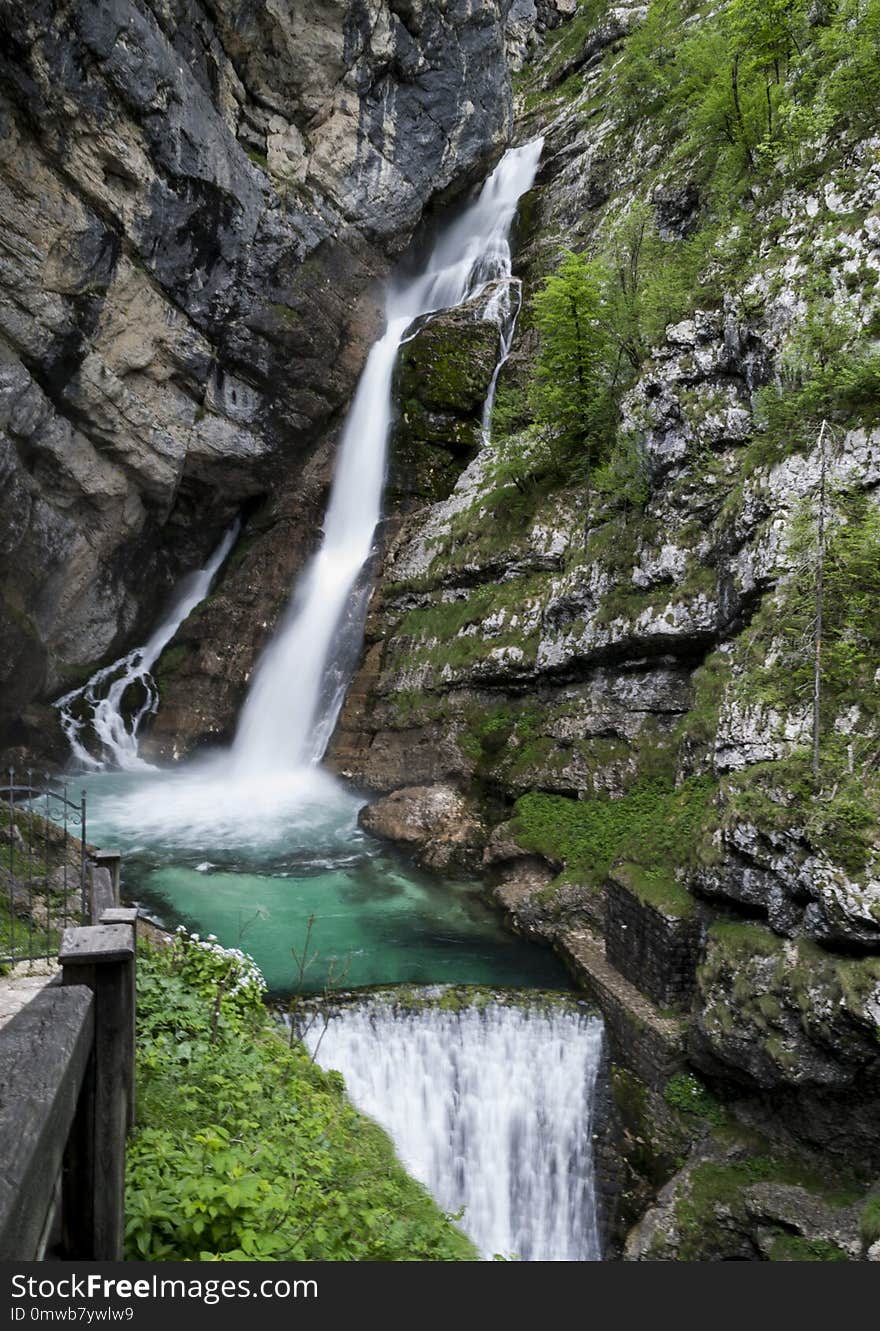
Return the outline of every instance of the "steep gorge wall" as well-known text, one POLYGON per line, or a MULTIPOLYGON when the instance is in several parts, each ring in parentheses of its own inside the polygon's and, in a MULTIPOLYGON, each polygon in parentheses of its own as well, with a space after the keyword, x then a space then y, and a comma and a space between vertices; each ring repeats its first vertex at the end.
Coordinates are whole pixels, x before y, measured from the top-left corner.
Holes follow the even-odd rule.
MULTIPOLYGON (((809 321, 852 330, 852 362, 877 350, 880 192, 876 137, 863 131, 815 155, 816 167, 753 186, 735 209, 697 163, 675 159, 674 121, 640 118, 617 91, 631 34, 645 18, 645 7, 587 5, 519 81, 517 136, 547 133, 542 171, 521 219, 525 311, 501 388, 526 389, 538 349, 531 300, 565 248, 613 251, 631 216, 644 217, 655 265, 707 236, 703 267, 691 273, 688 298, 651 344, 618 409, 618 437, 636 441, 647 493, 634 505, 602 492, 552 470, 520 488, 497 477, 506 439, 469 458, 459 481, 389 528, 385 567, 371 607, 365 656, 331 747, 330 762, 352 779, 386 796, 364 813, 365 827, 406 844, 428 864, 489 872, 497 897, 519 929, 553 942, 603 1007, 612 1042, 624 1157, 624 1216, 633 1219, 689 1152, 692 1159, 630 1242, 631 1257, 754 1257, 789 1251, 779 1234, 796 1235, 792 1252, 859 1256, 858 1209, 822 1210, 823 1184, 801 1167, 774 1171, 774 1152, 873 1177, 880 1167, 876 1112, 880 1090, 880 848, 877 841, 876 583, 853 564, 836 586, 854 601, 841 634, 856 654, 839 675, 828 665, 822 704, 821 784, 810 778, 809 612, 815 581, 803 551, 823 472, 839 518, 875 568, 880 459, 876 386, 864 407, 833 405, 834 447, 818 448, 818 425, 792 416, 776 438, 760 417, 761 389, 799 383, 790 350, 809 321), (727 1108, 699 1085, 703 1076, 727 1108)), ((439 453, 407 405, 403 374, 398 462, 418 455, 423 476, 439 453)), ((410 380, 429 377, 434 351, 427 335, 409 345, 410 380)), ((448 420, 467 408, 471 393, 450 391, 448 420)))
MULTIPOLYGON (((2 0, 1 182, 5 223, 0 278, 0 415, 4 500, 0 531, 0 728, 8 741, 39 738, 50 720, 28 704, 50 698, 146 632, 173 580, 200 563, 237 510, 257 511, 221 614, 200 625, 197 703, 180 729, 204 737, 230 727, 250 668, 316 525, 335 424, 380 321, 379 282, 432 199, 480 179, 510 132, 510 95, 504 31, 508 0, 456 1, 447 5, 339 0, 254 6, 227 0, 124 0, 26 4, 2 0)), ((185 721, 171 699, 167 718, 185 721)))

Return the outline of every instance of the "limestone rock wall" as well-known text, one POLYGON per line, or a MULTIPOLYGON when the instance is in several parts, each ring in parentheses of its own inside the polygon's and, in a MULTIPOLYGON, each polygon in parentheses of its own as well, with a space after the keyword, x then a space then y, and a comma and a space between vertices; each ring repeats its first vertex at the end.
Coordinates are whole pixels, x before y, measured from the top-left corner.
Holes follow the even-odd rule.
MULTIPOLYGON (((751 1133, 871 1173, 880 1169, 877 1132, 880 890, 877 677, 870 662, 823 685, 821 789, 810 775, 810 683, 800 664, 810 631, 803 545, 824 468, 838 523, 870 522, 880 503, 877 420, 836 408, 833 448, 794 421, 772 450, 761 409, 762 391, 799 382, 792 345, 812 310, 877 348, 880 184, 875 138, 868 132, 806 186, 754 188, 735 226, 719 221, 687 315, 668 320, 647 347, 619 408, 618 435, 636 441, 646 498, 633 506, 606 500, 565 475, 523 487, 498 482, 499 439, 466 462, 451 494, 433 495, 394 528, 372 607, 366 653, 330 750, 337 769, 391 799, 396 819, 411 817, 418 836, 379 819, 430 859, 433 842, 423 813, 437 793, 457 792, 484 828, 484 864, 499 902, 520 931, 551 939, 605 1012, 617 1069, 635 1076, 641 1099, 620 1093, 633 1194, 670 1176, 676 1150, 644 1155, 677 1101, 680 1077, 704 1077, 751 1133), (689 799, 694 817, 674 823, 676 802, 689 799), (636 870, 622 890, 621 868, 636 870)), ((519 80, 517 134, 547 136, 538 184, 521 209, 517 270, 524 282, 525 308, 501 387, 524 390, 537 347, 529 300, 565 249, 607 250, 635 210, 660 245, 679 246, 706 229, 709 203, 684 166, 673 172, 661 124, 639 120, 615 102, 615 79, 629 35, 645 17, 645 6, 613 6, 603 15, 585 7, 519 80)), ((768 1197, 765 1236, 740 1161, 711 1155, 712 1168, 732 1169, 744 1220, 732 1246, 764 1258, 785 1226, 768 1197)), ((877 619, 869 592, 847 631, 853 644, 877 619)), ((819 1223, 798 1230, 806 1244, 832 1242, 819 1223)), ((424 445, 402 422, 398 450, 424 445)), ((684 1116, 697 1136, 713 1130, 712 1115, 700 1121, 684 1116)))
MULTIPOLYGON (((275 551, 252 564, 253 614, 235 593, 244 648, 229 690, 212 693, 210 669, 201 678, 201 720, 175 702, 180 743, 230 727, 248 669, 289 584, 260 591, 261 564, 278 564, 285 579, 297 561, 287 542, 290 518, 313 529, 314 508, 298 500, 301 470, 323 439, 326 448, 380 319, 379 286, 391 253, 404 245, 431 199, 480 179, 510 133, 510 98, 504 34, 507 0, 456 0, 448 5, 285 0, 273 6, 191 0, 66 0, 60 4, 2 1, 0 168, 4 229, 0 250, 0 469, 5 494, 0 529, 0 728, 19 740, 28 703, 51 697, 147 630, 174 578, 202 561, 235 511, 272 501, 252 535, 275 551)), ((222 652, 226 630, 207 622, 201 636, 206 661, 222 652)))

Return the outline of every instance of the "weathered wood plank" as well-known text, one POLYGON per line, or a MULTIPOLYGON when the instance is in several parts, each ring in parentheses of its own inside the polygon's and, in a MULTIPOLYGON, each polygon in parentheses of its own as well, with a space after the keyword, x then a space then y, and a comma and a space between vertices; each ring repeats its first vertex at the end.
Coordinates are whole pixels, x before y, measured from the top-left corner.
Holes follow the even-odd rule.
MULTIPOLYGON (((101 924, 126 924, 132 927, 136 944, 138 912, 136 908, 120 907, 116 906, 104 912, 101 920, 101 924)), ((131 962, 129 981, 131 1017, 131 1050, 135 1050, 136 1038, 136 947, 135 956, 131 962)), ((134 1125, 136 1097, 135 1074, 135 1059, 133 1055, 128 1061, 129 1074, 127 1126, 130 1131, 134 1125)))
POLYGON ((120 898, 121 866, 121 852, 113 850, 97 850, 94 855, 94 860, 97 865, 107 869, 110 873, 112 882, 113 898, 111 905, 118 905, 120 898))
POLYGON ((138 916, 138 910, 134 908, 114 906, 105 910, 100 921, 101 924, 128 924, 136 927, 138 916))
POLYGON ((94 1034, 94 999, 89 990, 79 986, 65 988, 50 986, 35 997, 0 1033, 0 1258, 7 1260, 33 1260, 37 1255, 60 1170, 65 1143, 73 1123, 82 1084, 85 1080, 94 1034))
POLYGON ((134 955, 134 941, 132 928, 125 924, 100 924, 86 927, 71 927, 64 930, 59 951, 59 960, 62 966, 103 964, 118 961, 130 960, 134 955))
POLYGON ((65 931, 61 950, 64 984, 87 984, 95 994, 95 1024, 93 1057, 69 1147, 64 1212, 66 1253, 73 1259, 121 1260, 123 1246, 125 1138, 129 1117, 129 1096, 133 1081, 134 928, 121 922, 65 931), (75 1194, 84 1189, 91 1201, 85 1208, 75 1204, 75 1194))
POLYGON ((111 873, 109 869, 95 864, 89 866, 90 884, 91 923, 94 926, 99 924, 105 912, 116 905, 111 873))

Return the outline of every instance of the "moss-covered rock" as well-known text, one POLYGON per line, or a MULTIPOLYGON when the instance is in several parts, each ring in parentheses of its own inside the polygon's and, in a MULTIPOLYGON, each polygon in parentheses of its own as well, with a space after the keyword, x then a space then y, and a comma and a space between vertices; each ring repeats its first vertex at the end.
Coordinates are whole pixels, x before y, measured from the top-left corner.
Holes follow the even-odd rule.
POLYGON ((626 1243, 625 1260, 696 1261, 742 1260, 761 1261, 859 1261, 865 1251, 858 1231, 859 1189, 829 1178, 814 1161, 791 1154, 766 1154, 766 1143, 757 1138, 749 1141, 718 1131, 661 1190, 657 1203, 633 1229, 626 1243))
POLYGON ((393 389, 397 415, 392 435, 389 485, 391 494, 398 504, 421 500, 439 501, 451 492, 466 461, 473 457, 480 444, 483 408, 499 353, 499 328, 493 321, 482 318, 486 302, 485 296, 479 302, 431 316, 403 343, 395 372, 393 389))

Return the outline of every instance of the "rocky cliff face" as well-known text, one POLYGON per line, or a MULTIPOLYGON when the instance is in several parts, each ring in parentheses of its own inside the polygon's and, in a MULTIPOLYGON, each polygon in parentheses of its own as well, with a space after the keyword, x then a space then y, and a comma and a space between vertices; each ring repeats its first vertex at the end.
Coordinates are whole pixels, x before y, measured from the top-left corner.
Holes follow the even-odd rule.
POLYGON ((504 40, 507 0, 444 4, 286 1, 269 6, 175 0, 25 5, 4 0, 0 177, 5 225, 0 296, 3 513, 0 530, 2 728, 21 739, 28 703, 53 696, 145 631, 174 578, 202 561, 235 510, 259 510, 226 602, 237 607, 238 654, 224 662, 222 684, 212 684, 229 628, 201 627, 200 716, 187 727, 205 734, 228 727, 256 651, 280 604, 304 544, 289 532, 317 525, 310 500, 321 481, 299 481, 303 466, 331 446, 334 424, 381 318, 376 290, 390 254, 405 244, 430 200, 479 179, 510 132, 510 94, 504 40))
MULTIPOLYGON (((423 488, 424 506, 391 531, 383 576, 373 599, 365 657, 331 748, 331 762, 359 783, 391 795, 368 810, 368 827, 410 845, 428 864, 481 864, 518 928, 552 940, 603 1007, 618 1065, 617 1098, 625 1142, 624 1212, 635 1215, 697 1134, 701 1152, 631 1248, 629 1256, 768 1256, 783 1235, 797 1235, 793 1251, 834 1257, 862 1252, 853 1213, 819 1214, 801 1177, 783 1196, 761 1140, 872 1175, 880 1166, 876 1121, 880 1006, 880 846, 877 841, 877 585, 844 544, 876 567, 880 445, 876 368, 863 402, 827 391, 817 417, 803 387, 833 362, 828 329, 841 329, 840 378, 877 353, 880 189, 875 136, 854 130, 839 153, 824 145, 818 167, 750 186, 743 206, 717 213, 720 184, 695 160, 675 156, 669 119, 640 120, 620 97, 646 8, 586 6, 519 78, 518 133, 548 132, 542 172, 522 216, 525 311, 501 391, 526 393, 537 353, 532 300, 564 248, 608 255, 612 290, 643 264, 653 281, 683 261, 689 294, 650 335, 617 409, 615 430, 638 469, 635 500, 601 475, 591 494, 562 469, 537 468, 524 485, 501 479, 510 425, 497 416, 493 444, 471 460, 448 496, 423 488), (819 777, 810 774, 818 504, 836 532, 837 596, 852 597, 822 644, 819 777), (691 1114, 682 1086, 703 1097, 698 1072, 753 1136, 735 1148, 706 1145, 732 1126, 710 1098, 691 1114)), ((425 470, 436 446, 403 415, 398 450, 417 450, 425 470)))
POLYGON ((379 794, 364 822, 437 868, 482 872, 516 928, 554 944, 603 1010, 611 1048, 623 1230, 629 1259, 843 1259, 878 1253, 864 1191, 880 1171, 878 1029, 880 1022, 879 698, 880 495, 880 175, 874 110, 857 114, 874 66, 850 43, 841 67, 861 71, 835 95, 832 6, 801 7, 804 32, 749 102, 736 80, 694 130, 688 119, 724 41, 726 5, 669 7, 542 0, 236 5, 230 1, 26 7, 0 0, 7 49, 2 114, 5 233, 0 312, 3 479, 0 663, 7 723, 143 631, 174 576, 202 560, 235 510, 248 522, 214 595, 187 622, 157 668, 163 703, 151 738, 155 753, 173 757, 231 731, 251 668, 315 539, 340 416, 379 318, 378 283, 427 210, 477 180, 512 129, 507 73, 515 71, 515 137, 547 136, 541 174, 518 219, 523 308, 488 447, 482 445, 480 414, 498 352, 496 332, 464 309, 427 322, 406 345, 396 376, 398 403, 382 559, 362 660, 329 754, 336 769, 379 794), (533 403, 542 343, 537 295, 567 249, 595 255, 605 295, 593 321, 617 339, 613 412, 587 476, 584 453, 553 452, 553 431, 533 403), (682 48, 705 32, 714 53, 681 92, 682 48), (824 59, 788 105, 783 86, 814 46, 824 59), (817 753, 812 695, 819 644, 817 753))

